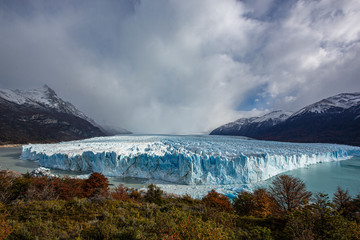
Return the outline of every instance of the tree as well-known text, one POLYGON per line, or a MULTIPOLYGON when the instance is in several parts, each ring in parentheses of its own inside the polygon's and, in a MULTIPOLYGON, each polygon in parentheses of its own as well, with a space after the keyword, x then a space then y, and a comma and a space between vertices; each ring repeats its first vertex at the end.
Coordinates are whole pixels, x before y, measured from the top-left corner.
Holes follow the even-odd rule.
POLYGON ((340 211, 344 213, 344 215, 350 214, 349 213, 351 202, 351 197, 346 189, 344 192, 344 190, 339 187, 338 187, 336 192, 334 193, 333 202, 338 211, 340 211))
POLYGON ((284 231, 289 234, 289 238, 296 239, 359 239, 360 233, 360 229, 357 223, 348 220, 339 214, 332 203, 331 203, 327 194, 320 193, 315 196, 315 202, 309 205, 303 206, 296 209, 289 213, 287 223, 284 231))
POLYGON ((109 186, 108 179, 103 175, 99 173, 95 172, 93 173, 92 173, 88 179, 86 179, 83 187, 84 191, 84 195, 87 197, 92 197, 98 195, 106 196, 108 194, 109 186))
POLYGON ((239 193, 237 197, 234 200, 233 205, 235 212, 241 216, 245 216, 250 215, 250 213, 255 207, 254 195, 251 193, 244 191, 240 193, 239 193))
POLYGON ((253 193, 245 192, 240 193, 234 200, 233 205, 235 212, 241 216, 247 216, 251 215, 257 217, 266 217, 274 214, 275 203, 273 199, 267 190, 263 188, 258 188, 253 193))
POLYGON ((274 202, 272 198, 266 189, 262 188, 260 188, 254 191, 254 196, 255 206, 253 210, 251 211, 253 216, 260 217, 266 217, 272 215, 274 211, 274 202))
POLYGON ((130 198, 129 194, 128 194, 126 189, 121 185, 120 185, 114 189, 113 190, 111 193, 112 198, 116 200, 121 200, 126 201, 130 199, 130 198))
POLYGON ((163 199, 162 194, 163 196, 163 192, 160 188, 153 184, 150 184, 148 187, 148 189, 144 197, 145 200, 149 202, 155 203, 159 205, 161 205, 163 203, 163 199))
POLYGON ((288 239, 302 239, 306 240, 317 239, 359 239, 360 233, 359 225, 354 221, 350 221, 341 215, 330 201, 328 194, 320 193, 315 196, 315 202, 309 205, 299 207, 288 214, 286 226, 284 230, 285 233, 289 234, 288 239))
POLYGON ((280 175, 273 180, 270 188, 270 192, 277 205, 282 212, 289 212, 308 202, 312 194, 312 193, 306 190, 306 187, 303 181, 297 178, 286 175, 280 175))
POLYGON ((203 203, 209 207, 215 208, 221 211, 231 211, 232 209, 232 207, 229 198, 223 195, 218 193, 213 189, 207 195, 202 198, 203 203))

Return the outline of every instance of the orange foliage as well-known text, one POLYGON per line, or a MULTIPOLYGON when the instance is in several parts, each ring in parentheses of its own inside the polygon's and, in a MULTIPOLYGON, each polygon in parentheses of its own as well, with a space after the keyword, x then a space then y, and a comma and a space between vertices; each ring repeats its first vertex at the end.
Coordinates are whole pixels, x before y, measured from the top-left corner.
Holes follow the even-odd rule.
POLYGON ((237 213, 242 216, 249 216, 249 215, 257 217, 264 217, 276 215, 276 204, 274 200, 266 189, 260 188, 251 193, 252 192, 244 192, 240 193, 234 201, 234 208, 237 213))
POLYGON ((0 240, 5 239, 6 239, 8 235, 9 236, 12 231, 12 229, 9 223, 6 222, 6 216, 7 216, 6 212, 4 213, 0 213, 0 240))
POLYGON ((207 195, 203 197, 202 201, 209 207, 212 207, 217 209, 221 211, 232 211, 232 207, 229 199, 225 196, 216 192, 215 190, 211 190, 207 195))
POLYGON ((58 194, 56 191, 56 187, 52 182, 53 179, 49 179, 45 177, 36 177, 29 179, 30 183, 30 185, 26 193, 26 198, 30 200, 53 200, 58 198, 58 194))
POLYGON ((42 200, 58 199, 69 200, 75 197, 79 197, 80 198, 85 196, 84 192, 83 187, 85 180, 79 179, 75 179, 67 177, 61 178, 57 178, 35 177, 31 179, 31 187, 28 192, 28 195, 31 199, 42 200))
POLYGON ((86 179, 84 184, 83 187, 85 197, 89 197, 97 195, 103 195, 103 196, 107 195, 109 190, 109 186, 108 179, 103 175, 99 173, 95 172, 93 173, 92 173, 88 179, 86 179))
POLYGON ((296 209, 308 202, 312 194, 312 193, 306 190, 306 185, 301 179, 287 175, 282 175, 275 177, 270 186, 270 192, 275 201, 279 208, 283 213, 288 213, 295 209, 296 209))
POLYGON ((138 191, 134 189, 130 194, 130 198, 134 200, 140 200, 142 197, 141 193, 138 191))
POLYGON ((68 200, 73 198, 76 197, 81 198, 85 196, 84 192, 83 187, 85 180, 81 179, 75 179, 67 177, 63 177, 57 184, 59 184, 58 188, 59 190, 59 195, 60 199, 68 200))
POLYGON ((123 186, 120 185, 114 189, 111 193, 112 198, 116 200, 121 200, 125 201, 129 200, 130 197, 126 190, 123 186))
POLYGON ((254 201, 255 205, 253 209, 250 213, 252 215, 259 217, 266 217, 272 215, 274 211, 275 205, 275 204, 269 193, 264 189, 262 188, 255 190, 253 194, 254 196, 254 201))

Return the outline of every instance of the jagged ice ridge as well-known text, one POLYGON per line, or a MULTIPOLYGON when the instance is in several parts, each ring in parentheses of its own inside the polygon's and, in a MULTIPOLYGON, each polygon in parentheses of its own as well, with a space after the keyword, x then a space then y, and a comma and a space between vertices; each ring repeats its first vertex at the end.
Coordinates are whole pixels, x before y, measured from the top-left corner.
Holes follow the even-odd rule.
POLYGON ((330 144, 307 144, 261 141, 248 139, 240 137, 218 136, 159 136, 155 135, 143 136, 133 136, 124 136, 101 137, 55 144, 31 144, 23 146, 21 158, 38 161, 41 166, 58 169, 80 171, 96 171, 108 176, 149 178, 184 184, 245 184, 258 182, 287 171, 322 162, 336 161, 348 159, 354 156, 360 156, 360 148, 351 146, 330 144))

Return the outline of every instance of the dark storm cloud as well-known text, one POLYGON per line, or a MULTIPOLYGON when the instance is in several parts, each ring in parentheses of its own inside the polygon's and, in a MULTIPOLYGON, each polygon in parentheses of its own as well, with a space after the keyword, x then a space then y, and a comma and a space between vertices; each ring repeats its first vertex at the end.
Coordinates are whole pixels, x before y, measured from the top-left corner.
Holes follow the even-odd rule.
POLYGON ((34 88, 45 83, 53 87, 60 96, 73 103, 100 123, 122 127, 139 132, 172 133, 184 133, 205 131, 241 115, 248 115, 275 108, 296 109, 324 97, 337 93, 359 91, 359 59, 360 7, 358 1, 265 1, 208 0, 190 1, 161 0, 143 1, 1 1, 0 2, 0 88, 34 88))

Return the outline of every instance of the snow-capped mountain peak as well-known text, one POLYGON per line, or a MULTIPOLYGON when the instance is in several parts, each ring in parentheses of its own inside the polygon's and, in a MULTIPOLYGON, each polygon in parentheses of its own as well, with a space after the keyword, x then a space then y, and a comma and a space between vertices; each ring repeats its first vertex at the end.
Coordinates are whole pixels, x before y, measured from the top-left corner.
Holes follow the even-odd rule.
POLYGON ((23 90, 15 89, 17 90, 0 89, 0 97, 10 102, 20 105, 27 105, 36 108, 53 110, 58 112, 71 114, 78 117, 90 122, 91 123, 97 125, 93 120, 88 117, 69 102, 66 102, 59 97, 57 95, 54 90, 52 90, 48 85, 44 85, 40 88, 29 90, 23 90))
POLYGON ((286 120, 287 119, 294 113, 292 112, 288 112, 280 110, 275 110, 277 111, 273 111, 266 114, 258 117, 244 118, 239 119, 232 123, 236 123, 238 125, 251 124, 255 123, 260 124, 262 123, 271 121, 272 123, 272 125, 274 125, 286 120))
POLYGON ((360 92, 355 93, 343 93, 325 99, 305 107, 293 114, 289 112, 275 111, 256 118, 240 119, 234 122, 223 125, 213 130, 210 134, 215 135, 235 135, 248 137, 265 140, 280 141, 303 142, 315 142, 345 144, 360 146, 360 92))
POLYGON ((53 142, 87 138, 107 135, 92 120, 70 103, 63 100, 48 86, 44 85, 43 87, 30 90, 14 90, 0 89, 0 130, 1 128, 0 144, 38 142, 53 142))
POLYGON ((265 122, 271 120, 275 123, 278 123, 284 121, 288 118, 293 114, 293 112, 279 110, 273 111, 262 116, 258 117, 251 122, 256 122, 260 123, 261 122, 265 122))
POLYGON ((292 112, 288 112, 280 110, 276 110, 266 114, 262 116, 257 117, 245 118, 241 118, 233 122, 231 122, 220 127, 214 130, 211 134, 213 134, 218 133, 216 132, 223 133, 229 131, 241 131, 245 129, 252 128, 266 128, 271 127, 280 123, 288 119, 292 114, 292 112))
POLYGON ((342 93, 322 100, 320 101, 303 108, 294 114, 293 117, 305 114, 306 113, 313 113, 318 114, 325 113, 330 109, 337 109, 338 111, 342 111, 358 105, 360 104, 360 93, 342 93))
POLYGON ((65 105, 68 105, 62 99, 58 97, 54 90, 53 90, 45 84, 43 87, 37 89, 22 91, 18 90, 14 90, 21 95, 35 103, 51 108, 59 110, 64 110, 65 105))

